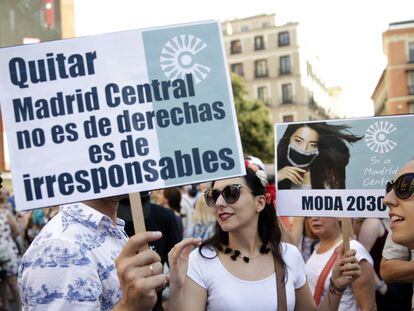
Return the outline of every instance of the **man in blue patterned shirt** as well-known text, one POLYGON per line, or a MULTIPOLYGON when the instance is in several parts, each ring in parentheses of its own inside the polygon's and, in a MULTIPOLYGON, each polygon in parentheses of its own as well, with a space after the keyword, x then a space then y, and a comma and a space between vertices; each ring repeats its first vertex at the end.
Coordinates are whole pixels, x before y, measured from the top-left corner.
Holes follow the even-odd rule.
POLYGON ((113 310, 132 310, 151 309, 156 299, 156 289, 162 288, 165 283, 165 277, 162 273, 160 258, 155 252, 148 250, 137 253, 140 246, 161 238, 161 232, 148 232, 136 235, 129 240, 123 229, 124 221, 115 217, 120 197, 113 197, 72 204, 62 206, 60 212, 44 227, 23 256, 19 271, 19 283, 24 310, 113 310), (120 272, 121 284, 118 278, 116 266, 120 272))

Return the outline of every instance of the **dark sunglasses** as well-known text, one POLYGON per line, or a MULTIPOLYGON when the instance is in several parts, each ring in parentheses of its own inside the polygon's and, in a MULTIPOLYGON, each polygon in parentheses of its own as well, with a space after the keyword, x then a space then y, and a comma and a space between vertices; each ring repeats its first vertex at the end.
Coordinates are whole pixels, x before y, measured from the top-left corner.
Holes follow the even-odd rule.
POLYGON ((231 204, 235 203, 239 198, 240 196, 240 192, 242 187, 246 189, 250 192, 253 193, 249 188, 240 184, 232 184, 234 185, 229 185, 223 188, 223 190, 212 189, 204 191, 204 196, 206 204, 210 207, 215 207, 216 202, 218 199, 221 194, 226 203, 231 204))
POLYGON ((386 191, 387 195, 391 190, 394 190, 396 196, 401 199, 406 199, 410 197, 413 193, 414 191, 414 173, 407 173, 405 174, 404 174, 399 177, 394 181, 387 182, 386 187, 386 191))

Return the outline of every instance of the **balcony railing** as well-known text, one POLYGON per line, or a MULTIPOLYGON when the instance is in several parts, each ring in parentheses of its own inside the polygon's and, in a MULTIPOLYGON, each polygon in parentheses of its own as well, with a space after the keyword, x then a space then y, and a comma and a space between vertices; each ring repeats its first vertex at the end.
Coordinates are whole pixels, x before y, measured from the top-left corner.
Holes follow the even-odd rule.
POLYGON ((280 76, 287 75, 291 74, 291 72, 292 74, 291 69, 285 69, 283 70, 279 70, 279 74, 280 76))
POLYGON ((264 78, 268 77, 268 71, 262 72, 255 71, 255 78, 264 78))

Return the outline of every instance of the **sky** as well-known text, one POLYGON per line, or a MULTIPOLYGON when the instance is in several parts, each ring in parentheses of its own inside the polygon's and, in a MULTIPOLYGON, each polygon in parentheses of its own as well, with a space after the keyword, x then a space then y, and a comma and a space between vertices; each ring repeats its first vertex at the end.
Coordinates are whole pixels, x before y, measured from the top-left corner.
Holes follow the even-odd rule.
POLYGON ((388 29, 389 23, 399 21, 414 20, 414 0, 408 0, 283 0, 210 0, 206 1, 194 0, 148 0, 75 0, 75 28, 77 36, 91 35, 117 31, 192 22, 212 19, 221 21, 238 18, 242 18, 259 14, 276 14, 276 23, 281 24, 291 21, 300 23, 302 39, 307 48, 319 57, 322 76, 327 86, 340 86, 343 90, 345 110, 348 117, 373 115, 373 106, 370 98, 378 80, 387 63, 382 48, 382 33, 388 29))

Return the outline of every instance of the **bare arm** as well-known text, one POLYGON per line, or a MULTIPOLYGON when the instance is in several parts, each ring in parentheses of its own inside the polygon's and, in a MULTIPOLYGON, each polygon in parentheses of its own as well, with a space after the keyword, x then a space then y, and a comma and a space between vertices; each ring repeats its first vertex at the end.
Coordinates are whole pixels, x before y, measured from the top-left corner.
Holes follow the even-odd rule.
POLYGON ((300 241, 303 236, 304 226, 305 218, 303 217, 295 217, 293 218, 292 231, 291 229, 292 243, 293 245, 298 246, 300 241))
POLYGON ((312 310, 325 311, 338 310, 338 309, 342 295, 340 294, 334 294, 328 293, 326 298, 322 301, 320 305, 317 307, 313 298, 307 281, 305 285, 300 288, 295 290, 296 299, 295 306, 295 311, 307 311, 312 310))
POLYGON ((281 241, 286 242, 292 244, 293 244, 293 240, 291 231, 288 230, 282 221, 278 218, 277 220, 280 228, 281 230, 282 235, 281 237, 281 241))
POLYGON ((384 234, 384 229, 382 225, 381 224, 379 219, 372 218, 369 218, 365 219, 361 227, 360 231, 358 235, 358 240, 365 248, 368 252, 371 251, 372 248, 375 243, 376 240, 384 234))
POLYGON ((188 267, 189 255, 192 246, 200 246, 201 240, 199 239, 188 238, 175 245, 171 250, 168 255, 170 266, 170 298, 168 302, 168 310, 173 311, 187 311, 185 310, 194 311, 200 311, 205 309, 207 298, 207 291, 187 276, 186 276, 188 267))
POLYGON ((207 291, 202 287, 195 282, 190 278, 186 276, 184 291, 175 292, 172 290, 170 297, 169 305, 168 309, 172 311, 176 310, 185 311, 201 311, 205 310, 207 298, 207 291))
POLYGON ((370 263, 365 260, 361 260, 359 263, 361 267, 361 275, 352 285, 352 289, 357 302, 361 310, 376 310, 375 295, 375 284, 374 271, 373 267, 370 263))
POLYGON ((389 282, 405 282, 410 283, 414 281, 414 261, 407 261, 396 259, 387 259, 383 257, 381 261, 380 270, 380 274, 384 281, 389 282))
MULTIPOLYGON (((371 218, 366 218, 362 224, 360 231, 358 235, 358 240, 366 249, 369 253, 378 238, 384 235, 385 231, 384 227, 381 223, 381 219, 371 218)), ((381 280, 374 270, 375 284, 380 284, 381 280)), ((387 285, 382 285, 385 286, 387 285)))

